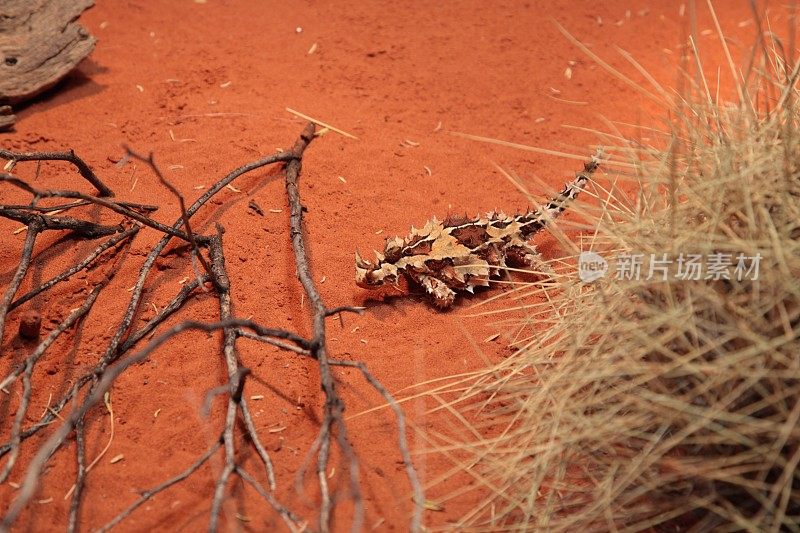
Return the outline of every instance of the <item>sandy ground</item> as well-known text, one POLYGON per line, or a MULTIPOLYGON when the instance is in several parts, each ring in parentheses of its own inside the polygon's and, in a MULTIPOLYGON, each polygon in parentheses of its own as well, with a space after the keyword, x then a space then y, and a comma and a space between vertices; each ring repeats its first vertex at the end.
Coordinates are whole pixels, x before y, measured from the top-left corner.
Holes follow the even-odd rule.
MULTIPOLYGON (((230 169, 293 143, 305 122, 285 110, 289 107, 336 126, 359 140, 331 133, 314 141, 306 154, 301 184, 314 275, 327 305, 367 305, 366 314, 328 321, 331 356, 364 361, 390 391, 477 368, 508 353, 509 330, 491 342, 483 341, 498 331, 490 317, 471 317, 475 303, 504 291, 502 286, 459 301, 453 310, 439 313, 420 296, 382 300, 354 285, 353 253, 382 247, 383 239, 421 225, 433 215, 524 209, 528 201, 495 167, 495 163, 520 175, 537 199, 545 198, 537 182, 557 189, 581 166, 578 161, 471 141, 449 133, 464 132, 588 156, 598 138, 588 130, 613 131, 610 119, 626 134, 647 135, 624 124, 654 124, 655 106, 582 53, 557 30, 556 20, 600 56, 642 84, 646 82, 616 49, 626 50, 661 82, 672 86, 689 21, 680 1, 500 1, 490 4, 457 0, 434 5, 427 2, 287 2, 138 0, 99 2, 81 21, 98 39, 97 48, 71 79, 18 113, 17 131, 0 136, 3 148, 28 151, 74 149, 126 200, 161 205, 154 218, 169 224, 180 214, 175 200, 142 165, 116 167, 124 142, 141 151, 152 151, 171 182, 191 201, 230 169)), ((204 395, 226 377, 217 335, 186 334, 119 378, 112 395, 116 430, 110 450, 89 475, 81 530, 97 529, 148 488, 184 469, 218 436, 225 404, 218 399, 208 419, 200 415, 204 395)), ((308 305, 297 282, 288 231, 288 210, 279 167, 247 174, 195 216, 196 231, 209 234, 217 221, 226 227, 225 243, 237 314, 309 335, 308 305), (261 217, 247 207, 252 199, 265 210, 261 217)), ((311 478, 299 493, 294 479, 316 434, 323 400, 316 363, 241 340, 241 359, 258 377, 245 387, 258 426, 277 466, 279 499, 303 516, 313 519, 316 495, 311 478)), ((353 416, 382 402, 356 373, 337 371, 361 468, 368 530, 406 530, 412 506, 397 447, 394 420, 388 410, 353 416)), ((79 328, 48 352, 34 376, 35 395, 26 425, 34 423, 47 404, 96 361, 120 317, 143 256, 161 235, 144 229, 114 281, 79 328)), ((222 467, 221 454, 194 476, 148 503, 118 528, 124 531, 196 531, 206 526, 214 480, 222 467)), ((67 450, 54 457, 35 500, 18 522, 19 530, 62 530, 69 504, 63 497, 75 479, 74 451, 67 450)), ((44 314, 46 331, 83 300, 93 279, 91 274, 47 293, 10 314, 0 368, 4 372, 31 349, 14 336, 21 311, 33 308, 44 314)), ((281 524, 252 490, 234 482, 222 516, 224 530, 266 531, 281 524)), ((179 248, 159 259, 136 320, 143 323, 168 301, 191 272, 179 248)), ((86 255, 97 243, 64 240, 50 232, 36 246, 35 268, 23 291, 86 255)), ((733 50, 749 47, 753 25, 746 1, 715 2, 733 50)), ((0 219, 0 288, 12 278, 25 235, 16 223, 0 219)), ((35 179, 41 188, 90 188, 63 165, 47 164, 35 179)), ((425 515, 427 524, 443 527, 481 497, 474 490, 425 515)), ((88 421, 88 457, 96 457, 109 439, 108 413, 97 409, 88 421)), ((211 296, 193 298, 168 324, 184 319, 216 320, 218 311, 211 296)), ((712 63, 720 58, 719 39, 706 12, 697 21, 698 44, 712 63)), ((26 442, 21 460, 0 492, 0 508, 6 509, 39 437, 26 442)), ((447 431, 424 411, 432 404, 416 399, 403 404, 414 425, 427 431, 447 431)), ((440 454, 421 455, 414 460, 425 482, 433 483, 450 467, 440 454)), ((0 398, 3 441, 7 438, 20 390, 18 384, 0 398)), ((432 502, 473 480, 456 476, 457 481, 436 482, 427 493, 432 502)), ((0 192, 4 204, 20 199, 6 186, 0 192)), ((34 180, 35 165, 19 166, 20 175, 34 180)), ((539 239, 549 255, 558 253, 550 237, 539 239)), ((345 483, 341 466, 331 473, 333 485, 345 483)), ((346 529, 347 510, 337 516, 336 529, 346 529)), ((118 219, 94 209, 87 212, 98 220, 118 219)), ((257 472, 257 462, 250 456, 244 462, 257 472)), ((411 435, 417 452, 424 447, 411 435)))

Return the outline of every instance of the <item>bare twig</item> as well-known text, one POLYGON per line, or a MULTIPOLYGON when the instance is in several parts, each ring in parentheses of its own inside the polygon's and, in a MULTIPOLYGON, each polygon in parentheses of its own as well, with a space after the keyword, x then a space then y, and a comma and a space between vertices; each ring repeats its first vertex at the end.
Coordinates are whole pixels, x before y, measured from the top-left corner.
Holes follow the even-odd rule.
MULTIPOLYGON (((16 209, 34 211, 44 213, 59 211, 65 211, 84 206, 91 205, 92 202, 81 200, 77 200, 69 203, 50 206, 29 205, 15 204, 6 204, 0 205, 0 207, 7 209, 16 209)), ((158 210, 157 206, 124 201, 116 201, 118 205, 142 212, 153 212, 158 210)), ((0 173, 0 181, 9 181, 3 179, 5 174, 0 173)), ((30 189, 35 194, 35 190, 30 189)))
POLYGON ((247 331, 237 330, 237 334, 238 336, 247 338, 268 344, 287 351, 291 351, 303 355, 309 355, 312 353, 307 349, 292 345, 267 337, 259 336, 247 331))
POLYGON ((2 173, 0 177, 0 181, 8 182, 24 190, 34 196, 31 206, 35 206, 39 199, 46 198, 65 198, 79 200, 91 204, 95 204, 137 221, 144 225, 190 242, 189 236, 175 227, 167 226, 139 212, 140 211, 153 211, 152 206, 115 201, 104 197, 95 197, 77 191, 67 190, 39 190, 13 175, 2 173))
POLYGON ((37 219, 42 230, 70 230, 83 237, 91 239, 114 234, 122 231, 122 226, 109 226, 64 216, 57 217, 16 209, 7 208, 0 206, 0 216, 29 225, 35 219, 37 219))
POLYGON ((85 461, 86 450, 85 447, 85 429, 84 418, 77 421, 75 428, 76 442, 76 457, 77 467, 76 480, 70 506, 67 528, 67 533, 74 533, 78 527, 78 517, 82 500, 87 472, 85 461))
POLYGON ((292 532, 300 532, 308 530, 298 517, 280 503, 268 492, 251 476, 243 469, 237 465, 236 472, 239 476, 253 487, 270 505, 281 517, 292 532))
POLYGON ((25 181, 10 173, 2 172, 0 175, 0 181, 8 183, 31 194, 35 196, 37 191, 25 181))
MULTIPOLYGON (((247 401, 243 396, 239 402, 242 419, 244 422, 248 437, 256 449, 256 451, 264 464, 268 482, 271 490, 276 490, 277 486, 273 465, 266 449, 257 433, 255 425, 251 415, 247 401)), ((244 384, 244 378, 240 383, 244 384)))
POLYGON ((310 122, 291 151, 294 157, 287 165, 286 174, 286 187, 290 212, 290 232, 297 269, 297 274, 311 305, 313 325, 312 356, 319 361, 321 385, 325 396, 324 415, 318 438, 320 445, 317 464, 317 475, 321 489, 320 528, 323 532, 329 531, 332 506, 327 479, 327 466, 330 455, 330 444, 331 434, 337 429, 337 440, 345 459, 349 463, 350 489, 354 507, 352 529, 356 531, 360 530, 363 522, 363 504, 360 491, 358 463, 355 454, 347 438, 347 430, 343 420, 344 403, 336 390, 336 384, 331 370, 327 352, 325 332, 325 320, 328 312, 313 282, 303 235, 303 207, 300 200, 298 181, 300 173, 302 155, 306 147, 314 139, 315 126, 310 122))
POLYGON ((102 196, 110 197, 114 195, 113 191, 109 188, 98 178, 87 164, 71 150, 67 152, 14 152, 0 149, 0 158, 10 161, 13 161, 12 166, 18 162, 29 161, 66 161, 75 166, 80 174, 95 187, 102 196))
POLYGON ((110 530, 133 513, 136 509, 159 493, 180 482, 186 479, 199 469, 222 445, 222 439, 220 438, 186 470, 151 489, 141 492, 140 498, 99 529, 96 533, 104 533, 110 530))
MULTIPOLYGON (((96 375, 100 375, 108 364, 114 361, 120 354, 118 350, 121 339, 128 330, 138 307, 143 292, 146 279, 155 261, 167 245, 173 235, 167 234, 160 240, 150 252, 144 261, 133 289, 129 303, 122 320, 115 332, 106 351, 95 369, 96 375)), ((242 166, 231 172, 211 187, 187 209, 187 216, 191 217, 207 202, 217 193, 237 178, 246 173, 270 164, 290 160, 292 156, 288 151, 274 154, 242 166)), ((179 228, 184 222, 182 217, 172 225, 173 229, 179 228)))
MULTIPOLYGON (((292 149, 240 167, 217 182, 187 209, 179 192, 168 182, 155 164, 151 153, 147 158, 128 150, 128 155, 148 163, 164 185, 178 198, 182 216, 171 226, 166 226, 136 211, 136 205, 93 197, 74 191, 40 191, 13 175, 0 173, 0 182, 9 182, 34 196, 31 206, 0 206, 24 213, 30 222, 26 244, 29 264, 36 233, 47 227, 42 220, 81 220, 43 215, 55 209, 35 206, 40 198, 71 198, 79 201, 61 207, 68 208, 89 204, 99 205, 164 233, 163 237, 150 251, 141 267, 127 307, 105 351, 92 370, 77 378, 68 392, 48 410, 39 422, 25 431, 20 430, 25 408, 18 423, 12 430, 12 442, 0 445, 0 456, 10 452, 6 468, 10 471, 23 440, 50 423, 52 430, 34 452, 16 495, 0 525, 0 533, 8 530, 34 496, 48 459, 62 447, 71 432, 76 430, 78 471, 69 514, 68 531, 77 530, 84 489, 90 466, 85 468, 84 417, 112 387, 116 379, 131 366, 145 360, 165 342, 184 331, 223 331, 222 349, 228 376, 227 382, 208 394, 228 392, 228 406, 221 438, 185 471, 150 490, 101 529, 105 531, 118 524, 153 496, 192 475, 221 447, 225 449, 223 470, 216 480, 208 530, 217 531, 229 478, 234 474, 253 487, 281 517, 292 532, 306 530, 306 525, 237 463, 237 417, 239 412, 246 429, 246 442, 251 443, 263 461, 270 489, 275 490, 275 476, 269 456, 259 437, 244 394, 245 378, 251 372, 240 363, 236 349, 236 339, 244 336, 317 360, 320 367, 320 382, 325 395, 324 416, 313 450, 317 452, 316 472, 321 493, 319 524, 322 531, 330 531, 335 498, 328 485, 328 469, 333 438, 348 466, 350 495, 354 512, 352 528, 357 531, 363 524, 363 509, 357 457, 349 441, 343 415, 344 407, 331 366, 357 367, 367 381, 384 397, 396 414, 399 434, 399 447, 413 491, 416 506, 411 525, 413 531, 420 531, 423 496, 409 453, 403 414, 393 397, 368 371, 362 362, 329 360, 326 343, 325 318, 347 312, 361 313, 363 308, 351 306, 326 308, 312 280, 303 232, 303 207, 300 201, 298 182, 303 153, 314 136, 315 128, 311 123, 304 130, 292 149), (221 227, 213 237, 194 236, 189 219, 221 189, 243 174, 275 162, 286 162, 286 189, 291 210, 290 231, 299 280, 311 305, 313 337, 309 340, 289 331, 264 327, 250 320, 235 319, 229 280, 225 267, 221 227), (185 285, 167 306, 138 331, 130 333, 134 317, 143 297, 145 282, 157 259, 174 236, 187 241, 208 273, 185 285), (213 283, 220 301, 220 321, 215 323, 184 322, 165 330, 130 357, 118 360, 170 316, 202 285, 209 280, 213 283), (202 256, 199 246, 208 246, 208 261, 202 256), (65 410, 71 400, 74 405, 67 415, 65 410), (52 423, 56 416, 63 422, 59 425, 52 423), (89 390, 81 395, 80 391, 89 383, 89 390)), ((8 309, 18 306, 89 265, 108 249, 135 234, 139 228, 133 228, 105 242, 80 263, 10 304, 17 288, 4 301, 0 318, 4 318, 8 309)), ((23 373, 23 402, 30 402, 30 378, 35 364, 55 338, 49 336, 32 354, 3 381, 7 385, 23 373)), ((84 303, 86 309, 78 315, 72 313, 57 329, 84 316, 102 288, 96 287, 84 303)), ((26 266, 14 276, 24 278, 26 266)))
POLYGON ((413 501, 415 505, 410 527, 411 532, 422 532, 422 518, 424 507, 424 493, 412 461, 407 439, 407 428, 404 414, 398 403, 381 382, 370 373, 367 367, 363 362, 355 361, 331 360, 329 364, 338 366, 353 367, 358 369, 369 384, 378 391, 393 411, 397 420, 398 430, 398 447, 401 453, 407 476, 412 489, 413 501))
POLYGON ((20 436, 20 429, 24 420, 30 402, 31 392, 31 378, 33 370, 33 364, 29 362, 24 366, 22 397, 15 416, 11 432, 11 447, 9 457, 0 474, 0 483, 4 483, 12 470, 19 454, 21 441, 20 436))
POLYGON ((226 328, 248 328, 261 335, 270 335, 275 333, 279 336, 293 335, 287 332, 266 328, 249 320, 239 319, 209 323, 186 321, 174 326, 152 340, 141 350, 135 354, 106 369, 96 384, 81 403, 71 412, 62 425, 51 434, 39 448, 29 464, 16 498, 12 502, 0 525, 0 533, 7 532, 34 495, 39 484, 44 466, 49 457, 62 445, 79 420, 94 406, 113 385, 118 376, 130 367, 147 359, 151 353, 168 340, 180 333, 190 330, 198 330, 211 332, 226 328))
POLYGON ((9 310, 10 311, 26 302, 60 282, 69 279, 71 276, 85 268, 104 252, 125 239, 132 238, 138 232, 141 227, 137 225, 113 236, 99 246, 88 256, 82 261, 58 275, 18 298, 10 305, 9 310))
POLYGON ((194 253, 208 275, 211 275, 211 270, 209 265, 203 256, 198 246, 190 225, 190 218, 187 212, 184 198, 178 189, 167 180, 155 162, 153 151, 146 157, 134 151, 129 146, 123 146, 126 151, 127 155, 148 165, 156 175, 161 183, 170 190, 178 200, 181 212, 181 218, 192 249, 193 255, 194 253))
MULTIPOLYGON (((233 434, 236 412, 240 407, 249 436, 264 464, 271 488, 275 488, 275 477, 272 462, 256 431, 245 400, 242 396, 245 373, 239 363, 235 345, 237 334, 234 328, 224 328, 223 354, 225 359, 231 389, 225 428, 223 434, 226 456, 226 464, 218 480, 212 504, 212 513, 209 530, 216 529, 227 477, 236 468, 233 441, 233 434)), ((217 289, 220 303, 220 319, 224 321, 232 318, 233 314, 232 301, 230 293, 230 281, 226 270, 222 242, 223 228, 217 224, 217 234, 210 239, 209 251, 212 262, 211 268, 217 289)))
POLYGON ((107 284, 109 278, 105 278, 101 283, 94 287, 83 304, 79 307, 71 311, 69 315, 55 328, 49 334, 26 359, 14 368, 0 383, 0 389, 5 388, 13 382, 24 370, 29 363, 34 366, 45 352, 62 333, 71 327, 80 319, 87 314, 96 300, 100 292, 107 284))
POLYGON ((10 455, 0 475, 0 483, 5 481, 12 469, 18 456, 21 439, 21 426, 27 412, 30 393, 30 380, 35 365, 44 353, 62 333, 68 329, 89 312, 100 293, 107 285, 112 276, 106 276, 90 293, 82 305, 70 313, 37 347, 26 360, 15 368, 0 384, 0 389, 5 388, 24 372, 23 379, 23 399, 17 410, 17 415, 12 426, 10 445, 10 455))
POLYGON ((2 173, 0 180, 12 183, 24 189, 34 196, 32 204, 28 209, 33 208, 38 200, 44 198, 59 198, 76 199, 91 204, 99 205, 117 213, 135 220, 146 226, 182 239, 189 242, 188 236, 174 227, 167 226, 139 212, 152 210, 151 206, 114 201, 107 198, 91 196, 77 191, 65 190, 37 190, 18 178, 2 173))
POLYGON ((120 203, 101 197, 93 197, 76 191, 64 190, 47 190, 43 191, 37 191, 38 198, 68 198, 85 200, 90 203, 99 205, 117 213, 137 221, 144 225, 188 242, 190 242, 188 235, 174 227, 167 226, 120 203))
POLYGON ((34 219, 29 224, 18 267, 0 303, 0 354, 2 351, 2 343, 5 321, 10 304, 16 293, 19 288, 20 284, 26 273, 29 266, 36 238, 41 230, 41 223, 38 219, 34 219))
POLYGON ((326 316, 331 316, 339 314, 344 312, 348 312, 358 314, 363 314, 366 308, 361 306, 339 306, 334 308, 326 310, 326 316))
POLYGON ((123 354, 127 351, 140 340, 152 331, 167 318, 180 308, 191 295, 194 290, 199 286, 205 283, 209 278, 206 274, 199 279, 194 279, 182 285, 179 292, 157 315, 152 318, 141 328, 132 334, 123 342, 119 345, 119 353, 123 354))
MULTIPOLYGON (((81 388, 95 376, 100 376, 107 366, 129 349, 131 345, 127 345, 125 351, 119 350, 121 340, 130 327, 142 296, 145 281, 155 261, 172 238, 172 234, 166 234, 149 253, 140 269, 128 306, 104 354, 91 372, 80 377, 76 382, 76 386, 71 388, 52 408, 41 421, 21 434, 22 439, 29 438, 55 419, 54 413, 60 412, 81 388)), ((273 154, 241 166, 232 171, 213 185, 186 210, 190 218, 217 193, 240 176, 268 165, 291 160, 293 156, 289 151, 273 154)), ((308 348, 306 340, 296 335, 284 331, 288 336, 279 336, 267 335, 267 337, 283 338, 297 344, 304 349, 308 348)), ((0 445, 0 456, 8 453, 11 448, 10 443, 0 445)), ((182 218, 174 223, 173 228, 177 230, 182 224, 182 218)), ((5 314, 0 314, 0 322, 4 318, 5 314)))
POLYGON ((223 441, 225 452, 225 464, 216 482, 211 508, 208 530, 211 533, 216 532, 218 528, 218 522, 224 495, 225 488, 228 480, 235 468, 235 450, 233 440, 233 428, 235 421, 237 408, 235 403, 231 397, 228 403, 228 407, 225 420, 225 429, 223 435, 223 441))
POLYGON ((210 413, 213 400, 216 396, 227 394, 236 402, 240 401, 246 376, 250 375, 252 372, 248 367, 239 366, 235 375, 223 384, 212 389, 206 392, 201 408, 201 415, 206 418, 210 413))
MULTIPOLYGON (((389 391, 371 373, 363 362, 355 361, 329 359, 330 365, 337 366, 357 368, 365 379, 384 399, 394 413, 397 420, 398 432, 398 445, 412 492, 412 500, 415 505, 409 531, 416 532, 422 531, 422 518, 424 507, 424 492, 413 464, 408 444, 406 420, 401 408, 389 391)), ((275 340, 258 336, 246 331, 241 331, 240 336, 275 345, 275 340)), ((285 345, 281 348, 290 350, 301 355, 311 356, 310 352, 291 345, 285 345)))

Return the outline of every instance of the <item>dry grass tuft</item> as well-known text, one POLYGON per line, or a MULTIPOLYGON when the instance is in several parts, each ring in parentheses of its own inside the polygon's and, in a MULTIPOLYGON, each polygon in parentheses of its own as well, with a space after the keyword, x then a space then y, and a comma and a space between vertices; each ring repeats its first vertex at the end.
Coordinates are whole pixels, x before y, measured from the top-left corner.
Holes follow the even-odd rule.
POLYGON ((610 187, 596 186, 598 210, 585 209, 584 218, 596 229, 583 237, 582 247, 609 259, 609 273, 593 283, 581 283, 574 265, 549 285, 521 288, 528 321, 548 316, 547 326, 519 342, 519 350, 498 366, 429 391, 465 424, 471 437, 460 442, 451 436, 424 434, 432 450, 449 456, 485 496, 455 527, 460 530, 636 531, 646 529, 800 531, 800 256, 800 119, 795 82, 800 68, 776 54, 777 46, 762 43, 763 60, 748 82, 737 87, 738 104, 714 104, 703 78, 693 79, 695 96, 683 96, 672 111, 669 132, 649 146, 618 140, 607 151, 632 163, 636 176, 608 173, 610 187), (703 264, 702 279, 677 279, 680 255, 699 254, 703 264), (644 255, 639 279, 616 279, 625 253, 644 255), (671 260, 666 276, 658 268, 649 276, 650 255, 671 260), (731 278, 706 278, 716 259, 731 278))

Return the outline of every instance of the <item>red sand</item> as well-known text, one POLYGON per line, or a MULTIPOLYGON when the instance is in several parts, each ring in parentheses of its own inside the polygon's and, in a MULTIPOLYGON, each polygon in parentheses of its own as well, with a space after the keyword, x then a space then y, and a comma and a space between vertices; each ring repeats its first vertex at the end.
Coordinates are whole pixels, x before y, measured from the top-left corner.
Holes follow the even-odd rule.
MULTIPOLYGON (((284 110, 288 106, 353 134, 357 141, 332 133, 314 141, 306 153, 301 184, 314 276, 328 306, 368 303, 366 314, 328 322, 331 356, 364 361, 391 392, 438 377, 469 371, 509 353, 504 340, 482 342, 495 331, 488 318, 469 318, 470 306, 504 289, 498 287, 463 300, 449 313, 438 312, 418 297, 376 302, 353 284, 353 251, 379 248, 384 238, 423 224, 432 214, 524 209, 527 201, 492 165, 493 161, 525 177, 536 176, 556 189, 579 167, 581 162, 470 141, 447 133, 458 131, 588 155, 596 136, 563 124, 610 131, 600 116, 624 123, 653 124, 654 107, 579 51, 555 28, 555 19, 599 55, 644 85, 644 81, 614 48, 627 50, 662 82, 672 86, 687 17, 679 17, 679 2, 612 1, 496 2, 490 5, 458 0, 436 6, 426 2, 295 3, 143 1, 101 2, 81 19, 100 42, 72 79, 19 113, 17 131, 0 137, 3 147, 18 150, 74 149, 126 200, 162 205, 155 218, 170 223, 179 215, 176 202, 140 164, 133 183, 130 166, 114 167, 124 142, 141 151, 153 151, 168 177, 191 201, 231 168, 292 144, 305 123, 284 110)), ((84 530, 96 529, 137 498, 137 493, 183 470, 213 441, 222 425, 223 400, 217 399, 209 419, 199 414, 205 393, 225 380, 218 335, 182 335, 120 378, 111 395, 116 425, 112 447, 89 475, 81 522, 84 530)), ((214 222, 222 222, 237 315, 309 335, 308 305, 303 304, 288 235, 288 211, 279 168, 251 173, 233 184, 242 192, 223 191, 194 218, 197 232, 211 233, 214 222), (250 198, 265 209, 264 218, 248 211, 250 198)), ((245 396, 264 395, 249 403, 278 470, 278 498, 314 524, 316 495, 311 475, 304 495, 296 492, 293 478, 315 436, 323 398, 316 363, 240 340, 241 359, 261 381, 248 380, 245 396)), ((86 321, 47 353, 34 377, 35 395, 26 427, 86 369, 104 349, 125 305, 143 256, 160 235, 144 229, 110 289, 103 294, 86 321)), ((397 447, 393 416, 385 410, 348 420, 363 479, 367 528, 406 530, 412 506, 397 447)), ((207 522, 213 483, 223 465, 220 455, 193 477, 142 506, 119 530, 202 530, 207 522)), ((74 481, 74 447, 57 454, 35 499, 17 524, 19 530, 63 529, 69 503, 63 496, 74 481)), ((3 351, 17 362, 29 348, 14 337, 22 311, 40 310, 45 332, 85 298, 85 287, 98 277, 94 271, 10 313, 3 351)), ((264 531, 279 523, 257 495, 237 481, 231 484, 223 519, 224 530, 264 531)), ((185 253, 162 256, 148 282, 140 324, 172 297, 187 274, 185 253)), ((52 231, 37 244, 33 281, 44 280, 93 249, 97 243, 62 243, 52 231)), ((716 8, 734 49, 749 46, 752 27, 746 1, 716 1, 716 8)), ((382 403, 356 373, 337 371, 350 416, 382 403)), ((8 286, 25 233, 12 234, 19 224, 0 219, 0 287, 8 286)), ((91 188, 64 165, 47 164, 36 182, 41 188, 91 188)), ((96 408, 88 423, 88 459, 95 457, 109 439, 108 414, 96 408)), ((185 319, 216 320, 216 299, 202 295, 190 301, 168 324, 185 319)), ((439 526, 459 517, 479 494, 447 502, 442 512, 426 511, 426 524, 439 526)), ((721 50, 711 21, 705 12, 698 21, 699 45, 713 65, 721 50)), ((447 431, 423 411, 432 405, 418 400, 403 404, 415 424, 429 431, 447 431)), ((424 480, 431 482, 449 466, 440 456, 427 454, 414 460, 424 480)), ((18 383, 0 401, 3 441, 7 439, 20 388, 18 383)), ((31 452, 42 440, 28 440, 9 481, 19 484, 31 452)), ((458 486, 445 481, 427 491, 434 502, 458 486)), ((0 488, 0 509, 6 510, 15 492, 8 482, 0 488)), ((5 203, 22 199, 5 186, 0 193, 5 203)), ((32 179, 35 165, 19 165, 19 174, 32 179)), ((255 457, 244 462, 263 482, 255 457)), ((333 485, 344 482, 341 466, 333 474, 333 485)), ((9 368, 9 356, 0 360, 3 376, 9 368)), ((345 530, 344 514, 335 528, 345 530)))

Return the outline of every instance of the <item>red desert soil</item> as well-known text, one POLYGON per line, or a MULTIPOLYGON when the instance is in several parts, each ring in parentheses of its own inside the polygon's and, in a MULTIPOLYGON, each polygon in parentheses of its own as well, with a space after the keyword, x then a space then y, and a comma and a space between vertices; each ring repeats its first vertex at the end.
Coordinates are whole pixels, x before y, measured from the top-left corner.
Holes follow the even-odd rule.
MULTIPOLYGON (((301 187, 314 277, 328 306, 367 304, 366 313, 328 320, 330 356, 363 361, 391 392, 442 376, 470 371, 508 354, 508 335, 484 343, 496 331, 491 318, 473 318, 471 306, 503 290, 502 286, 459 301, 453 310, 439 313, 421 297, 380 300, 354 285, 353 253, 381 247, 384 237, 401 234, 436 214, 525 209, 527 200, 493 166, 494 161, 525 178, 537 177, 556 189, 581 166, 577 161, 475 142, 449 134, 453 130, 589 156, 596 136, 563 124, 609 130, 602 117, 629 124, 652 124, 655 108, 573 46, 556 28, 556 20, 599 55, 643 84, 644 80, 615 48, 626 50, 661 81, 672 86, 688 19, 679 2, 632 1, 476 2, 287 2, 138 0, 99 3, 80 20, 98 39, 97 48, 71 79, 19 112, 16 132, 0 136, 2 148, 25 151, 74 149, 125 200, 161 205, 154 217, 169 224, 180 214, 175 200, 142 165, 115 167, 123 142, 140 151, 153 151, 169 179, 191 201, 231 169, 292 144, 305 124, 285 109, 292 108, 358 136, 357 141, 332 132, 314 141, 305 154, 301 187)), ((226 402, 216 399, 210 417, 200 415, 204 394, 226 380, 219 335, 186 333, 119 378, 111 395, 116 425, 112 447, 89 475, 81 521, 83 531, 100 527, 149 488, 185 469, 219 435, 226 402)), ((295 273, 282 172, 276 167, 246 175, 196 215, 195 230, 209 235, 218 221, 226 227, 225 244, 237 316, 310 335, 309 310, 295 273), (247 208, 251 199, 264 209, 262 217, 247 208)), ((256 423, 277 467, 279 500, 312 521, 317 496, 311 474, 301 495, 294 480, 317 433, 323 397, 316 363, 242 339, 238 344, 242 360, 259 379, 247 381, 246 391, 256 423)), ((35 393, 26 427, 101 354, 123 311, 143 256, 161 234, 143 229, 118 275, 81 325, 47 353, 34 376, 35 393)), ((388 409, 347 420, 360 463, 368 530, 407 530, 412 507, 409 488, 397 449, 395 422, 388 409)), ((123 531, 200 531, 207 523, 214 480, 223 466, 220 453, 193 477, 151 500, 118 527, 123 531)), ((18 530, 63 530, 75 471, 74 442, 53 459, 36 497, 16 525, 18 530)), ((90 275, 55 289, 10 313, 0 363, 3 376, 31 347, 15 337, 20 315, 31 308, 42 312, 45 333, 85 298, 86 285, 97 281, 90 275)), ((284 526, 252 490, 235 481, 223 512, 223 529, 261 531, 284 526)), ((52 231, 38 241, 34 267, 20 293, 89 253, 97 242, 65 241, 52 231)), ((181 279, 191 275, 184 252, 164 255, 150 278, 137 321, 144 323, 175 294, 181 279)), ((747 1, 716 1, 715 6, 734 50, 749 47, 754 30, 747 1)), ((0 220, 0 290, 6 288, 16 268, 25 234, 14 221, 0 220)), ((381 404, 381 399, 355 372, 336 370, 349 417, 381 404)), ((42 188, 91 188, 64 164, 44 164, 36 182, 42 188)), ((88 420, 87 455, 91 461, 109 440, 108 413, 98 408, 88 420)), ((22 457, 0 492, 0 509, 7 510, 33 450, 43 442, 39 436, 24 443, 22 457)), ((168 324, 187 319, 216 321, 219 311, 211 294, 193 298, 168 324)), ((424 516, 428 526, 446 526, 480 497, 472 493, 424 516)), ((720 58, 719 39, 705 10, 698 18, 699 46, 712 65, 720 58)), ((415 455, 415 463, 424 481, 433 481, 451 466, 439 455, 415 455)), ((428 431, 447 431, 424 413, 431 403, 416 399, 403 405, 415 425, 428 431)), ((7 440, 21 389, 17 382, 0 400, 3 442, 7 440)), ((434 502, 469 479, 462 477, 430 487, 426 496, 434 502)), ((35 164, 19 164, 19 174, 34 180, 35 164)), ((5 204, 22 198, 5 186, 0 195, 5 204)), ((344 469, 338 464, 331 483, 344 485, 344 469)), ((335 530, 346 530, 347 513, 337 515, 335 530)), ((97 210, 83 212, 106 221, 119 220, 97 210)), ((545 236, 539 239, 548 254, 558 253, 545 236)), ((251 456, 245 462, 257 473, 257 461, 251 456)))

